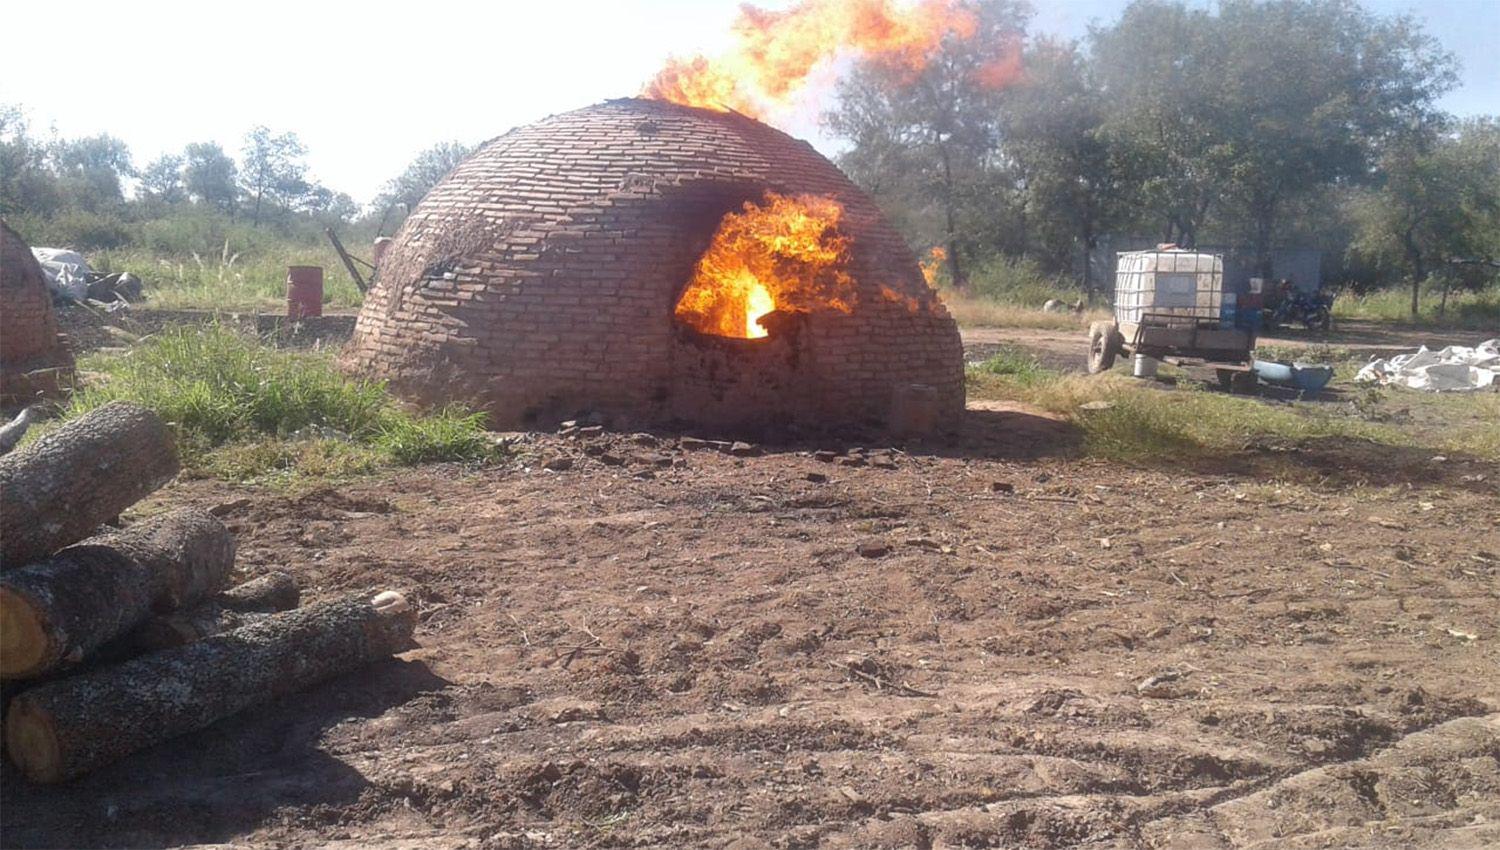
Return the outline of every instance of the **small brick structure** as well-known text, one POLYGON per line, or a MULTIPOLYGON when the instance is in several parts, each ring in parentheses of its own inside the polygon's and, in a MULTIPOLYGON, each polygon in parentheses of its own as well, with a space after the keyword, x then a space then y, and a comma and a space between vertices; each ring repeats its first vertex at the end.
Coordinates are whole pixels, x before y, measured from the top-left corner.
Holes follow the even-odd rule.
POLYGON ((23 238, 0 219, 0 405, 7 408, 25 405, 59 393, 73 382, 74 359, 66 344, 66 338, 60 334, 44 272, 23 238))
POLYGON ((438 184, 408 218, 379 264, 378 282, 367 297, 343 361, 352 372, 387 380, 398 395, 427 406, 462 400, 490 413, 495 427, 540 426, 587 411, 643 422, 678 422, 730 428, 791 424, 827 428, 953 422, 964 404, 962 349, 956 325, 924 280, 912 252, 868 197, 809 145, 748 117, 650 100, 622 98, 552 117, 493 139, 438 184), (767 193, 831 196, 845 207, 839 229, 851 242, 847 269, 858 285, 853 311, 780 314, 768 338, 736 339, 701 335, 674 319, 674 307, 722 217, 767 193), (912 404, 928 408, 912 417, 912 404))

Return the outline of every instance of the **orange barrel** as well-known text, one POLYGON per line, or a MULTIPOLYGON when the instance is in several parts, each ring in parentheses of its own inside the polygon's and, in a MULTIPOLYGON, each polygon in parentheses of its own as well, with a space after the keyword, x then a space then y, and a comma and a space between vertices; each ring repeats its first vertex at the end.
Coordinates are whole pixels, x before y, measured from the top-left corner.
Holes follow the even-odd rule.
POLYGON ((296 320, 304 318, 321 316, 323 296, 323 268, 316 266, 289 266, 287 281, 287 314, 289 319, 296 320))

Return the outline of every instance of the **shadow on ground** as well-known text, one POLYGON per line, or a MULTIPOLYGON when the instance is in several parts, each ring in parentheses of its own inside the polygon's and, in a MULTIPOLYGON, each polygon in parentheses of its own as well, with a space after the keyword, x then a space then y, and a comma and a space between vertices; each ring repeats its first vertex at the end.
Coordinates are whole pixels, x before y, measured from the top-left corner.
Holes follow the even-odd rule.
POLYGON ((365 778, 347 764, 318 748, 326 730, 351 719, 376 717, 422 693, 441 690, 450 685, 422 663, 391 659, 299 694, 291 695, 130 757, 70 783, 41 787, 25 782, 8 763, 4 769, 4 824, 0 844, 8 848, 163 847, 227 841, 256 829, 283 807, 349 806, 369 787, 365 778))

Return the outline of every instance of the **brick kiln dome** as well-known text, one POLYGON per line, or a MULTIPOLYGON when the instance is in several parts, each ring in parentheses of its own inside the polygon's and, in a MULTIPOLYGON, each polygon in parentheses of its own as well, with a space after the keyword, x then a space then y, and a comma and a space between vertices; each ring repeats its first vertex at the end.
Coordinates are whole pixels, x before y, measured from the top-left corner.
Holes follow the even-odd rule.
POLYGON ((637 419, 735 427, 786 423, 836 427, 849 424, 915 426, 952 419, 963 407, 962 351, 956 325, 926 283, 911 252, 870 199, 810 146, 747 116, 628 98, 558 115, 492 140, 438 184, 412 213, 383 257, 344 360, 352 370, 388 381, 397 394, 426 405, 463 400, 488 411, 498 426, 535 424, 589 410, 637 419), (838 278, 847 288, 836 309, 799 303, 769 316, 761 339, 702 334, 673 313, 724 217, 776 196, 833 199, 837 204, 838 278))
POLYGON ((57 395, 73 378, 74 360, 59 330, 44 272, 25 241, 0 219, 0 406, 22 405, 37 401, 39 397, 57 395))

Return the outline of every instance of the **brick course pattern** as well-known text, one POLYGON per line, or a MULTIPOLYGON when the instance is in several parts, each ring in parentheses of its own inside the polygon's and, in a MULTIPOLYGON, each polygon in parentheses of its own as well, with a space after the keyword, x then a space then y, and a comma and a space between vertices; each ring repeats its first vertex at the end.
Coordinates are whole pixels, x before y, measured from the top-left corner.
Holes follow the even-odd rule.
POLYGON ((902 398, 926 398, 937 421, 952 421, 963 409, 962 349, 955 324, 923 278, 912 253, 869 198, 808 144, 742 115, 626 98, 558 115, 492 140, 438 184, 410 215, 382 260, 343 360, 348 369, 388 381, 400 396, 426 405, 462 400, 488 412, 497 427, 539 425, 589 410, 646 421, 737 427, 792 423, 829 427, 889 424, 893 406, 902 398), (775 314, 769 337, 751 340, 702 336, 673 319, 673 308, 723 215, 767 193, 830 195, 846 208, 839 230, 851 238, 849 270, 859 287, 852 313, 775 314))
POLYGON ((58 393, 73 381, 74 359, 59 331, 44 273, 24 240, 4 222, 0 220, 0 403, 6 406, 23 405, 58 393))

